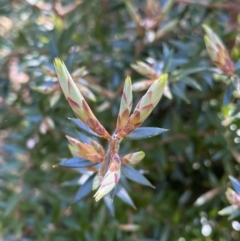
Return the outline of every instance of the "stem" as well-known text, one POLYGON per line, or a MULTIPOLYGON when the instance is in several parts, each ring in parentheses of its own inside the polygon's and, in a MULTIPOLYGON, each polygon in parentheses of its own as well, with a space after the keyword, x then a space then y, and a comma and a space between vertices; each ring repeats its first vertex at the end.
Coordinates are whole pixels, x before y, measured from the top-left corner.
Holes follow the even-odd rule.
POLYGON ((105 156, 98 174, 99 175, 99 179, 102 180, 107 171, 108 162, 113 154, 118 153, 119 149, 120 143, 122 140, 122 138, 120 138, 115 134, 113 134, 109 140, 109 146, 107 152, 105 156))

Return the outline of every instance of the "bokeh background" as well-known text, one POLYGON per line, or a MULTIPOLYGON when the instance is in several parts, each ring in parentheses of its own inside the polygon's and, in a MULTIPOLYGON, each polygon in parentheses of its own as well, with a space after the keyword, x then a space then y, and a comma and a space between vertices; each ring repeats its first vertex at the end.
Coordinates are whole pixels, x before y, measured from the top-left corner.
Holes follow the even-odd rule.
MULTIPOLYGON (((226 216, 219 216, 218 211, 228 205, 224 194, 229 182, 228 176, 240 177, 240 131, 238 91, 229 90, 229 79, 214 66, 208 56, 203 38, 204 34, 202 24, 207 24, 221 37, 235 65, 236 73, 240 68, 240 16, 240 1, 208 0, 201 1, 187 0, 111 0, 54 0, 50 1, 26 0, 0 0, 0 216, 0 241, 65 241, 82 240, 93 241, 97 240, 146 241, 203 241, 225 241, 240 240, 238 217, 229 221, 226 216), (77 204, 70 205, 81 183, 81 173, 75 170, 65 169, 57 166, 61 158, 71 158, 65 135, 77 136, 77 128, 67 117, 75 117, 58 85, 52 61, 56 56, 62 59, 79 84, 79 88, 89 97, 88 102, 94 112, 101 122, 110 132, 114 131, 124 79, 127 75, 131 76, 133 82, 150 80, 131 68, 131 64, 142 61, 152 66, 158 74, 165 72, 169 73, 169 89, 144 125, 170 129, 165 134, 151 139, 128 142, 124 141, 121 146, 123 150, 143 150, 147 156, 136 167, 144 172, 146 176, 156 188, 152 189, 130 181, 128 189, 137 209, 130 207, 118 198, 114 199, 115 211, 109 209, 102 201, 95 203, 92 194, 77 204)), ((134 105, 144 93, 137 90, 134 94, 134 105)))

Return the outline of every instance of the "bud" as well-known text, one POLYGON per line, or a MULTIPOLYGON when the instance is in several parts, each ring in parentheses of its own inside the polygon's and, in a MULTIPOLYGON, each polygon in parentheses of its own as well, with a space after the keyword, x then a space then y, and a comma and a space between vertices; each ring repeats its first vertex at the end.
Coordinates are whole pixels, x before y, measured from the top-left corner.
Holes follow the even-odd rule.
POLYGON ((132 91, 131 78, 129 77, 127 77, 125 81, 125 83, 122 95, 121 101, 120 108, 118 116, 116 129, 117 131, 121 129, 126 123, 130 115, 130 114, 132 107, 132 91))
POLYGON ((103 160, 103 156, 98 153, 94 148, 94 147, 88 144, 82 143, 79 141, 69 136, 66 136, 68 140, 73 147, 72 150, 74 150, 74 153, 76 153, 81 157, 87 160, 91 161, 95 163, 96 162, 101 162, 103 160))
POLYGON ((82 122, 86 124, 97 134, 102 137, 106 139, 110 139, 110 136, 103 126, 100 123, 92 112, 90 108, 74 82, 67 69, 65 65, 61 60, 56 58, 54 62, 54 64, 57 74, 59 81, 65 96, 71 107, 76 115, 82 122))
POLYGON ((143 75, 151 79, 156 79, 158 75, 157 74, 153 68, 149 65, 143 62, 139 61, 138 60, 137 64, 132 64, 131 66, 134 70, 143 75))
POLYGON ((120 137, 123 137, 129 134, 142 124, 148 117, 151 113, 152 111, 159 101, 163 93, 167 80, 168 75, 166 74, 162 74, 159 79, 155 80, 154 82, 143 97, 141 98, 132 114, 129 118, 126 124, 122 130, 119 134, 120 137))
POLYGON ((226 194, 226 197, 230 204, 238 206, 240 206, 240 196, 234 191, 230 188, 227 188, 227 190, 225 194, 226 194))
POLYGON ((145 153, 142 151, 138 152, 136 152, 125 155, 122 159, 122 164, 126 165, 129 164, 135 164, 139 162, 145 157, 145 153))
POLYGON ((121 161, 119 156, 116 153, 111 156, 111 159, 107 173, 105 175, 101 181, 101 183, 100 187, 94 196, 96 202, 109 193, 115 187, 118 182, 120 178, 121 172, 121 161))
POLYGON ((204 37, 205 42, 207 50, 211 59, 216 66, 220 69, 227 75, 232 76, 234 73, 234 66, 232 61, 224 45, 221 40, 208 26, 204 25, 203 24, 204 31, 205 29, 206 34, 204 37))

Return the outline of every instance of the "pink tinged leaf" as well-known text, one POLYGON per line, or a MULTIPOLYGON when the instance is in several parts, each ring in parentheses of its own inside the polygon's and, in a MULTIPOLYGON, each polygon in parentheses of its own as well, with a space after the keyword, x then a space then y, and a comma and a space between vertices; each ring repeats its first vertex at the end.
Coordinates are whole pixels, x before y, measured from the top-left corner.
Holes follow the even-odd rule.
POLYGON ((126 134, 131 134, 127 132, 125 127, 127 126, 127 125, 135 127, 132 131, 141 125, 147 118, 151 113, 153 109, 157 104, 161 98, 162 96, 167 82, 168 76, 167 74, 162 74, 157 80, 153 82, 153 83, 149 89, 146 93, 140 100, 131 116, 129 118, 126 124, 122 129, 122 130, 118 135, 122 137, 126 136, 126 134))
POLYGON ((87 160, 91 161, 95 163, 100 162, 103 160, 103 156, 100 155, 96 153, 92 154, 86 154, 87 158, 87 160))
POLYGON ((106 130, 97 119, 84 99, 82 103, 83 107, 83 110, 85 114, 86 118, 86 124, 97 134, 103 138, 108 139, 110 138, 110 136, 108 132, 106 130))
POLYGON ((101 182, 100 188, 98 190, 95 194, 94 197, 95 197, 95 201, 99 201, 102 197, 106 195, 115 187, 118 182, 120 178, 120 171, 121 161, 119 156, 117 155, 119 154, 113 154, 111 158, 111 160, 108 171, 107 172, 103 178, 101 182))
POLYGON ((230 188, 227 188, 226 195, 226 197, 230 204, 240 206, 240 196, 234 191, 230 188))
POLYGON ((84 113, 82 109, 82 102, 84 99, 70 75, 65 65, 60 59, 56 58, 54 61, 54 64, 59 81, 60 84, 62 89, 65 96, 71 104, 70 105, 72 108, 75 114, 85 123, 85 117, 84 113))
POLYGON ((69 78, 68 80, 68 93, 70 94, 71 85, 70 80, 69 78))
POLYGON ((132 107, 132 86, 130 77, 127 77, 125 80, 124 88, 123 90, 120 107, 117 121, 117 125, 116 129, 118 130, 122 128, 126 123, 129 117, 132 107))
POLYGON ((83 85, 77 83, 77 87, 78 87, 82 94, 85 98, 95 102, 96 100, 96 98, 93 92, 87 87, 83 85))
POLYGON ((79 141, 67 135, 66 136, 66 137, 71 144, 73 145, 77 145, 77 144, 79 141))
POLYGON ((69 103, 72 107, 80 109, 81 108, 79 104, 77 103, 69 97, 67 97, 67 99, 69 103))
POLYGON ((220 38, 214 33, 212 29, 205 25, 203 25, 204 31, 205 29, 206 34, 204 37, 205 43, 210 57, 214 64, 226 74, 230 76, 234 74, 234 66, 232 61, 226 49, 226 48, 220 38))
POLYGON ((100 123, 97 119, 95 119, 87 118, 86 124, 97 134, 103 138, 108 139, 110 138, 110 135, 109 134, 105 129, 100 123))
POLYGON ((155 81, 151 80, 147 80, 143 81, 135 82, 132 86, 133 91, 141 91, 145 90, 151 86, 151 84, 155 81))
POLYGON ((114 172, 115 184, 119 183, 118 182, 119 178, 117 174, 115 173, 114 172))
POLYGON ((149 65, 143 62, 139 61, 138 60, 137 64, 132 64, 131 66, 134 70, 143 75, 151 79, 157 78, 157 75, 154 69, 149 65))

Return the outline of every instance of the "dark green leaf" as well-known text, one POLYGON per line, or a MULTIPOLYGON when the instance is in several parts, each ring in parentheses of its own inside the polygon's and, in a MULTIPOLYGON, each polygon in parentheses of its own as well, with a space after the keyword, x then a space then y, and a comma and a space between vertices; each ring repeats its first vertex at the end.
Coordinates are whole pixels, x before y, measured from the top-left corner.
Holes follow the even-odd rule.
POLYGON ((16 193, 18 194, 14 194, 8 199, 7 204, 7 206, 5 210, 4 211, 4 216, 8 216, 16 207, 20 200, 22 196, 21 193, 16 193))
POLYGON ((197 89, 201 91, 202 89, 202 88, 198 83, 197 81, 192 78, 188 77, 184 77, 184 78, 180 80, 182 82, 191 87, 195 89, 197 89))
POLYGON ((104 201, 104 202, 108 209, 111 215, 114 216, 115 211, 114 208, 113 199, 109 196, 111 195, 106 195, 106 197, 105 195, 103 199, 104 201))
POLYGON ((136 208, 131 198, 125 188, 124 188, 120 185, 118 185, 116 193, 116 197, 117 196, 124 202, 131 206, 135 209, 136 209, 136 208))
POLYGON ((94 136, 99 137, 98 135, 91 130, 88 126, 78 119, 74 118, 69 118, 72 122, 76 124, 80 129, 89 134, 94 136))
POLYGON ((232 94, 234 90, 234 88, 232 84, 230 84, 227 88, 224 94, 223 101, 223 106, 224 106, 230 103, 230 102, 232 98, 232 94))
POLYGON ((239 196, 240 194, 240 182, 235 178, 231 176, 229 176, 229 177, 231 181, 232 185, 237 193, 239 196))
POLYGON ((232 212, 228 219, 230 220, 235 219, 235 218, 240 216, 240 208, 237 208, 236 210, 232 212))
POLYGON ((92 190, 93 183, 93 179, 95 175, 94 173, 93 175, 92 175, 86 180, 84 184, 82 184, 74 198, 73 203, 74 204, 78 202, 87 196, 92 190))
POLYGON ((141 174, 135 169, 133 167, 129 166, 123 166, 122 169, 122 174, 129 179, 133 181, 141 184, 144 185, 152 187, 154 186, 141 174))
POLYGON ((73 158, 61 161, 59 164, 59 166, 71 168, 79 168, 91 166, 95 165, 95 164, 91 162, 81 158, 82 157, 73 157, 73 158))
POLYGON ((173 93, 181 99, 187 102, 188 104, 190 102, 186 95, 185 95, 184 91, 175 84, 174 84, 172 89, 172 93, 173 93))
POLYGON ((155 127, 140 127, 138 128, 127 136, 126 135, 126 139, 133 140, 137 140, 144 139, 156 136, 162 134, 164 132, 168 131, 168 129, 159 128, 155 127))
POLYGON ((53 60, 54 58, 59 56, 59 53, 56 45, 54 41, 52 39, 49 44, 50 53, 53 60))

